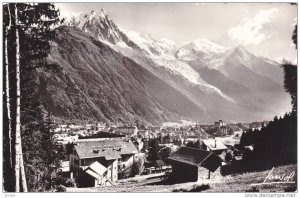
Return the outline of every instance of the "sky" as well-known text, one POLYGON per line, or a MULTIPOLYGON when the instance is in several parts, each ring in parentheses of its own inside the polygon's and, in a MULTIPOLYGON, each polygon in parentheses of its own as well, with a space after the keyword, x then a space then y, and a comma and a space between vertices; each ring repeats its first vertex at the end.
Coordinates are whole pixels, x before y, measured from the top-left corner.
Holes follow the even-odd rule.
POLYGON ((242 44, 248 50, 255 54, 274 60, 281 62, 283 58, 296 64, 297 58, 297 53, 291 38, 297 19, 297 7, 286 3, 56 3, 56 5, 61 11, 61 17, 77 15, 83 12, 87 12, 104 9, 108 15, 121 29, 137 31, 146 34, 150 34, 153 38, 158 39, 166 38, 178 42, 190 42, 194 40, 204 38, 228 47, 234 47, 242 44))

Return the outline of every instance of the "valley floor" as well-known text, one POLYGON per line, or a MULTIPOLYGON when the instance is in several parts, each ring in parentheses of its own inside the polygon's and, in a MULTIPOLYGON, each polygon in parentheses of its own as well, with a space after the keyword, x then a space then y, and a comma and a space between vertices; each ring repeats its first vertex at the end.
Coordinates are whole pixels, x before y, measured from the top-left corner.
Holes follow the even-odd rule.
MULTIPOLYGON (((224 177, 218 174, 211 180, 202 179, 197 182, 193 182, 174 184, 165 184, 163 181, 163 173, 141 176, 135 176, 137 177, 121 180, 119 180, 115 186, 105 187, 83 188, 67 188, 67 192, 171 192, 175 190, 181 190, 189 191, 197 186, 201 186, 203 184, 208 184, 210 188, 202 191, 203 192, 271 192, 283 192, 287 191, 294 192, 296 191, 297 183, 273 184, 267 184, 255 186, 251 186, 251 184, 262 183, 267 176, 270 172, 270 169, 265 171, 252 172, 246 173, 229 175, 224 177)), ((273 175, 278 175, 282 176, 284 174, 289 175, 295 170, 295 175, 292 179, 292 181, 297 181, 296 175, 297 165, 295 164, 275 167, 273 171, 273 175)))

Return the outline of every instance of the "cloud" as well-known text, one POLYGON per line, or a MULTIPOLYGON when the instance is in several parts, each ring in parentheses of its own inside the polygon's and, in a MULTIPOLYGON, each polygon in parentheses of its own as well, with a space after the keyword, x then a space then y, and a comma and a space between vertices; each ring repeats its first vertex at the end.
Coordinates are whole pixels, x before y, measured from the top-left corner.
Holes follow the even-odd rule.
POLYGON ((292 64, 297 65, 297 58, 294 58, 293 60, 286 57, 280 56, 276 57, 274 57, 273 60, 280 64, 281 64, 287 61, 288 62, 290 62, 292 64))
POLYGON ((297 23, 297 18, 296 16, 293 20, 292 26, 294 27, 297 23))
POLYGON ((275 57, 274 59, 277 63, 282 64, 284 60, 285 60, 287 59, 282 56, 277 56, 279 57, 275 57))
POLYGON ((278 9, 274 8, 271 9, 267 10, 263 10, 261 11, 251 19, 247 18, 242 19, 242 20, 238 26, 230 28, 228 32, 229 37, 233 40, 235 40, 242 44, 258 44, 267 39, 271 36, 265 33, 262 33, 262 30, 265 24, 270 23, 272 18, 278 14, 278 9))

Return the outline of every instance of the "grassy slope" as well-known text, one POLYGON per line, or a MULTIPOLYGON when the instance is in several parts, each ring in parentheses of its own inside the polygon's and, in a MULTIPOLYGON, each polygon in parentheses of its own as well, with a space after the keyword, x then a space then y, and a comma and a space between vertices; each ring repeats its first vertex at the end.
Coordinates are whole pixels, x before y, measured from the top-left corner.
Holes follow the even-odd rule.
MULTIPOLYGON (((269 170, 265 171, 246 173, 227 176, 223 177, 216 172, 213 176, 213 180, 203 180, 196 182, 184 183, 180 184, 164 185, 160 184, 162 174, 149 175, 145 176, 140 176, 132 178, 125 180, 119 180, 118 185, 109 187, 87 188, 68 188, 66 192, 171 192, 176 189, 191 189, 194 185, 209 184, 211 188, 201 192, 245 192, 253 187, 250 185, 253 183, 261 183, 269 173, 269 170)), ((262 185, 258 187, 259 192, 284 192, 286 188, 295 188, 298 184, 275 184, 271 185, 262 185)), ((297 169, 297 165, 287 165, 285 166, 275 167, 273 174, 288 174, 297 169)), ((296 175, 293 179, 296 180, 296 175)), ((203 174, 207 174, 204 171, 203 174)))
MULTIPOLYGON (((265 171, 255 172, 241 174, 231 175, 222 178, 222 179, 225 183, 215 183, 211 184, 211 189, 207 190, 207 192, 244 192, 251 189, 251 184, 256 183, 262 183, 269 173, 271 171, 269 170, 265 171)), ((297 184, 273 184, 269 185, 263 185, 257 186, 259 190, 259 192, 283 192, 288 188, 292 188, 297 186, 297 184)), ((278 175, 289 174, 293 171, 297 171, 297 166, 295 165, 285 165, 287 166, 283 166, 275 167, 273 173, 274 175, 278 175)), ((296 181, 296 175, 295 175, 293 180, 296 181)))

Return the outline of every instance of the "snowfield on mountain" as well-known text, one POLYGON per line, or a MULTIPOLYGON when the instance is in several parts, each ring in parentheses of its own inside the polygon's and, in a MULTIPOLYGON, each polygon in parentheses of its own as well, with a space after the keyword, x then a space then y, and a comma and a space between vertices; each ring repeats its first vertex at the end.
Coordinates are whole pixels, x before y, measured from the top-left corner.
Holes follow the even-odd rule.
MULTIPOLYGON (((178 43, 168 39, 156 39, 149 35, 129 30, 120 29, 104 10, 87 13, 83 13, 66 22, 68 27, 62 27, 58 29, 59 38, 55 42, 50 59, 59 64, 66 79, 80 71, 72 80, 72 89, 78 89, 79 84, 83 83, 91 85, 91 91, 85 90, 85 104, 89 104, 95 109, 99 109, 98 113, 87 113, 91 119, 99 119, 112 122, 139 119, 152 123, 161 123, 167 121, 176 121, 182 119, 210 121, 217 120, 223 117, 233 121, 255 121, 259 119, 271 119, 275 115, 283 115, 290 106, 290 99, 283 86, 283 72, 281 66, 276 62, 252 53, 242 46, 232 47, 223 46, 206 39, 198 39, 190 42, 178 43), (119 89, 125 86, 124 82, 130 82, 127 87, 136 87, 134 93, 127 97, 125 92, 119 89), (108 101, 113 98, 118 98, 121 103, 113 104, 108 101), (146 73, 149 78, 147 82, 141 81, 146 73), (80 37, 80 41, 73 42, 72 37, 80 37), (109 81, 111 92, 103 81, 109 81), (174 94, 180 96, 173 99, 174 94), (89 78, 92 72, 94 78, 89 78), (133 104, 139 108, 132 108, 133 104), (95 92, 103 94, 98 96, 95 92), (191 108, 186 108, 188 103, 191 108), (123 80, 118 82, 119 77, 123 80), (130 75, 123 75, 130 72, 130 75), (124 58, 126 62, 124 67, 124 58), (165 102, 169 100, 173 102, 165 102)), ((49 105, 48 109, 60 107, 62 114, 57 117, 64 116, 64 108, 75 102, 71 100, 65 103, 49 105)), ((49 98, 58 98, 49 93, 49 98)))

